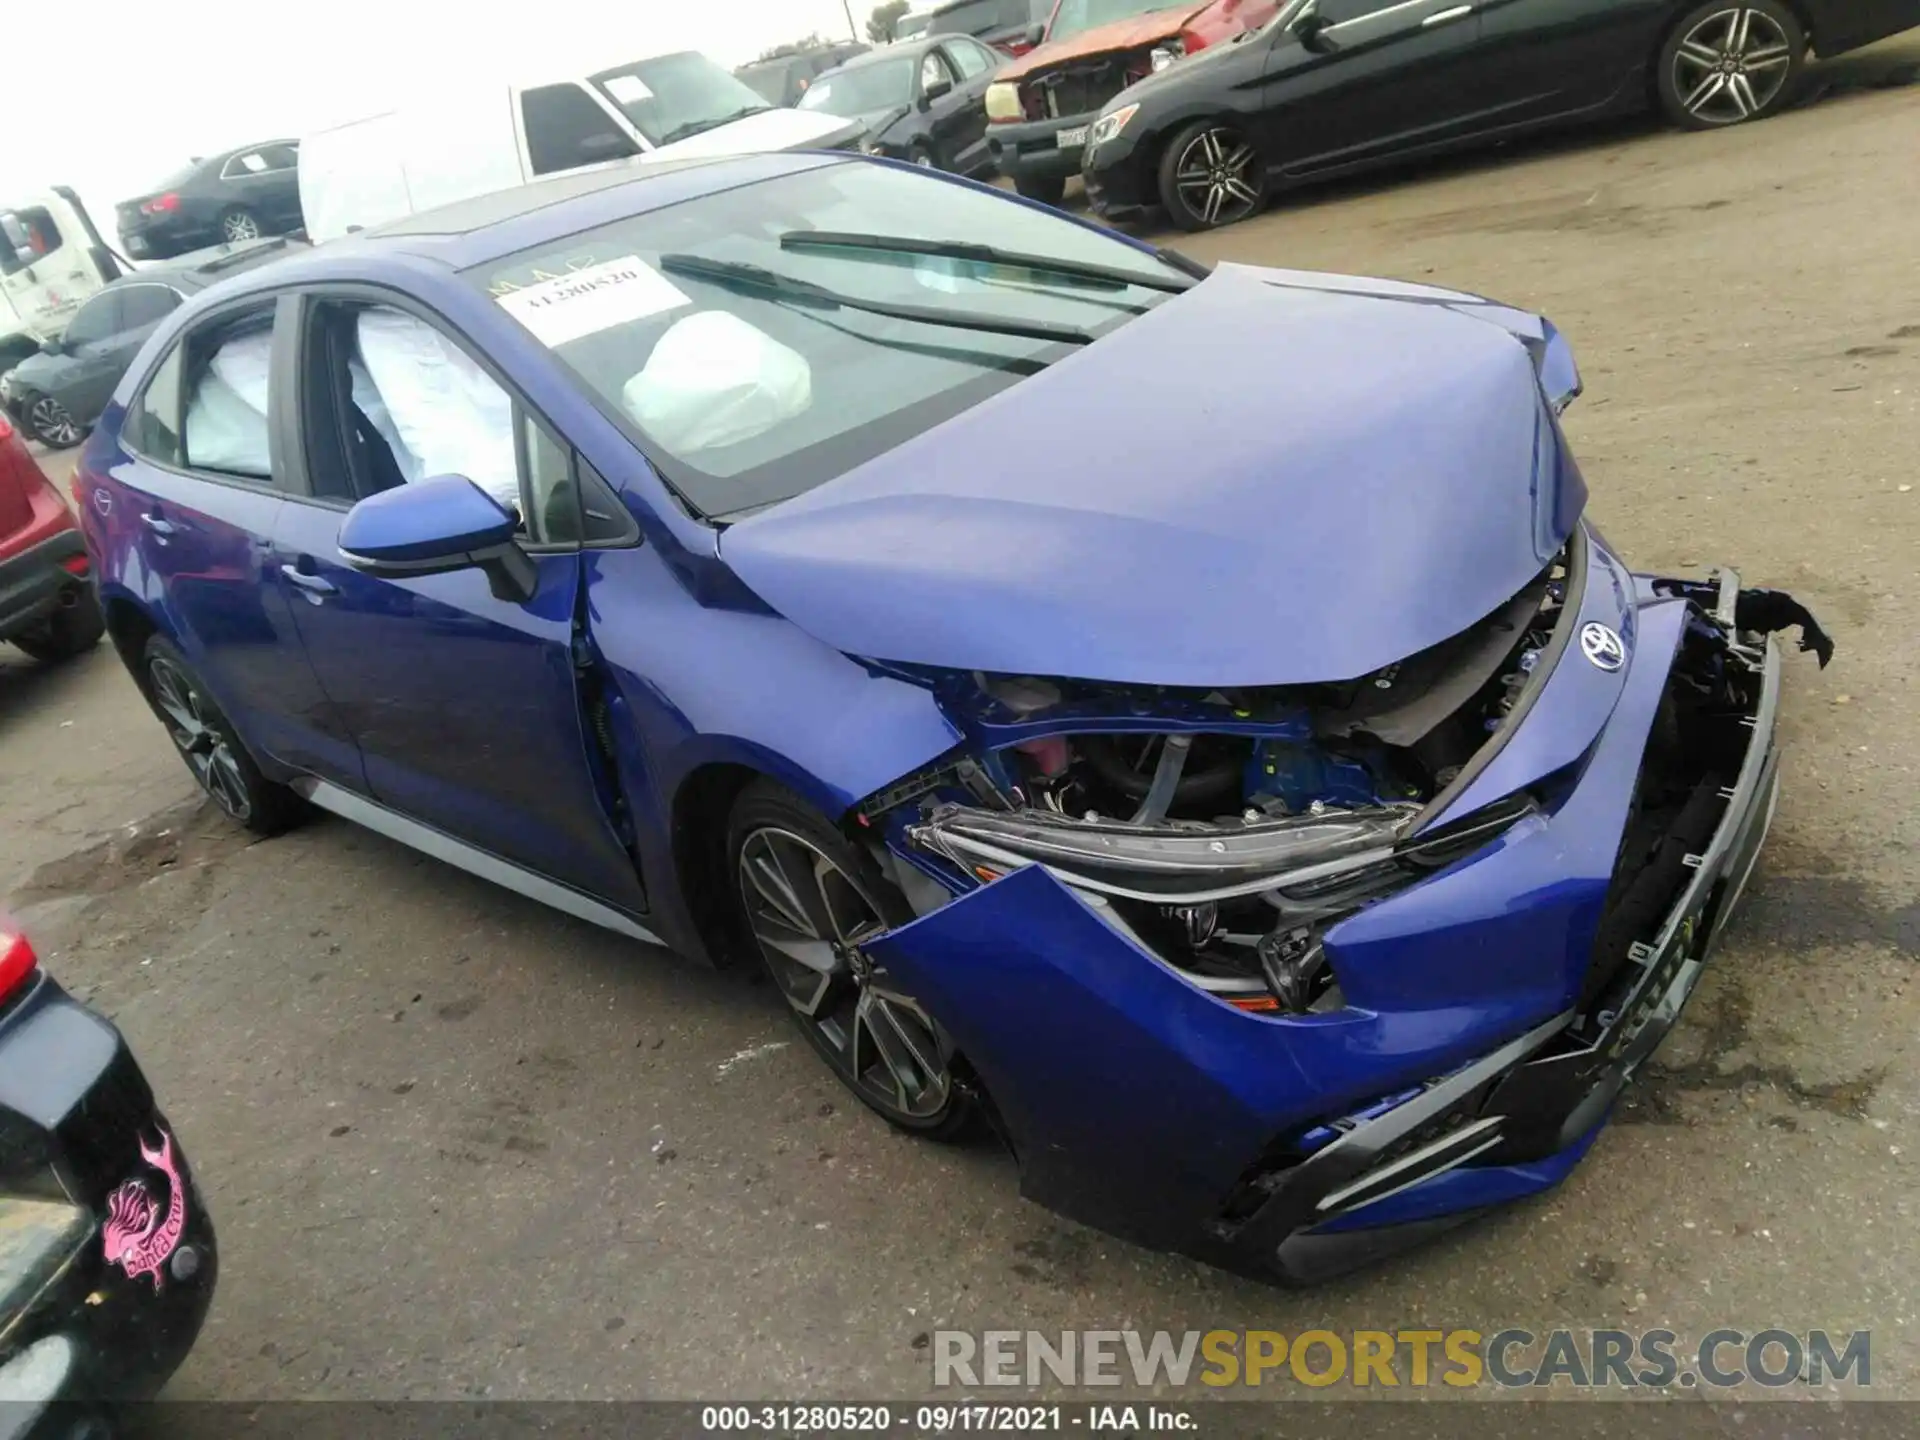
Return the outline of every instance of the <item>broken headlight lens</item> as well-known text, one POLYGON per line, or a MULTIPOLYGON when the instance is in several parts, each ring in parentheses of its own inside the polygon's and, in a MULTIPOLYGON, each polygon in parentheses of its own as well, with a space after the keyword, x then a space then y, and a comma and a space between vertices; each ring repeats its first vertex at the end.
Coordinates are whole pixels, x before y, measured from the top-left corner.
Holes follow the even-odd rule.
POLYGON ((1094 123, 1089 133, 1088 143, 1091 148, 1117 137, 1134 116, 1138 113, 1140 106, 1136 103, 1126 105, 1111 113, 1100 116, 1094 123))

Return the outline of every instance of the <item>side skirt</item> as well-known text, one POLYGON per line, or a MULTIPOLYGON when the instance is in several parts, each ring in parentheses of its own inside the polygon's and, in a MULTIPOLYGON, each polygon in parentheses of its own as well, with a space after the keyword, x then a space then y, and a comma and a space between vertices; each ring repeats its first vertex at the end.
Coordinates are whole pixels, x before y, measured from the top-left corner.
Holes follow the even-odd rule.
POLYGON ((314 805, 456 867, 560 911, 643 942, 661 946, 662 940, 623 912, 564 885, 486 852, 329 782, 308 776, 292 781, 290 788, 314 805))

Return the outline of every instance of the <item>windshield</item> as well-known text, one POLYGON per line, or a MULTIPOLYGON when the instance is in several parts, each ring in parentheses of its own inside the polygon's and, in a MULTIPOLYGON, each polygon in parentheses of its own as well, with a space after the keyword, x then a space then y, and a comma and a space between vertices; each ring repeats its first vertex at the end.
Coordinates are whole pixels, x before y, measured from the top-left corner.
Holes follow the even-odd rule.
POLYGON ((998 320, 1103 334, 1169 298, 1162 286, 1191 278, 1116 237, 1040 210, 905 169, 845 161, 722 191, 619 221, 467 273, 546 346, 699 514, 729 518, 799 494, 924 432, 1074 351, 1069 343, 978 328, 998 320), (1012 266, 881 251, 782 246, 781 236, 805 231, 878 233, 941 242, 966 242, 1120 270, 1144 282, 1094 285, 1012 266), (684 261, 660 267, 662 254, 750 266, 864 302, 949 312, 958 326, 855 310, 686 272, 684 261))
POLYGON ((665 145, 771 107, 757 92, 708 58, 695 52, 684 52, 640 61, 596 74, 589 78, 652 145, 665 145))
POLYGON ((1046 37, 1049 42, 1063 39, 1087 30, 1168 7, 1167 0, 1060 0, 1046 37))
POLYGON ((914 57, 896 56, 840 71, 817 79, 800 100, 798 109, 822 111, 836 116, 851 117, 907 105, 911 102, 914 71, 918 62, 914 57))

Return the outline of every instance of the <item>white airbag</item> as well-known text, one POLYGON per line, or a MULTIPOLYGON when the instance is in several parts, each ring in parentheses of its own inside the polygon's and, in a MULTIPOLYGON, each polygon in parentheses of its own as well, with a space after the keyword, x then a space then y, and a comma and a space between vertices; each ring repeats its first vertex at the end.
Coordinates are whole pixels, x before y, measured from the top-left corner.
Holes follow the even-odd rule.
POLYGON ((728 311, 703 311, 676 321, 656 343, 644 369, 627 381, 621 393, 625 410, 639 426, 671 451, 683 455, 746 441, 807 411, 811 401, 811 371, 804 357, 728 311))
POLYGON ((373 408, 361 403, 370 421, 386 435, 399 437, 394 456, 409 480, 449 474, 463 475, 509 508, 519 510, 520 496, 513 438, 512 399, 467 354, 432 327, 394 310, 370 309, 362 312, 357 325, 360 356, 389 418, 385 426, 373 408))
POLYGON ((271 473, 267 418, 272 331, 263 330, 233 337, 219 347, 190 400, 185 421, 186 452, 189 465, 250 476, 268 477, 271 473))

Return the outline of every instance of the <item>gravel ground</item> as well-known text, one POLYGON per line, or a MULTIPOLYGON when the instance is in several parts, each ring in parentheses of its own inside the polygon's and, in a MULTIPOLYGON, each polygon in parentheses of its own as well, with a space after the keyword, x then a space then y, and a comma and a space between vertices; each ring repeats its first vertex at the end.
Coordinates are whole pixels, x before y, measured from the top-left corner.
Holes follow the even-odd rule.
POLYGON ((1654 1072, 1566 1187, 1386 1267, 1306 1294, 1269 1289, 1106 1239, 1020 1201, 1012 1164, 990 1149, 945 1150, 897 1138, 845 1097, 798 1042, 767 989, 694 971, 333 820, 257 845, 197 807, 185 774, 108 649, 56 671, 0 657, 0 890, 31 924, 55 972, 123 1026, 178 1126, 221 1226, 223 1281, 206 1332, 169 1392, 178 1398, 896 1396, 926 1391, 933 1328, 1529 1326, 1872 1328, 1876 1391, 1920 1396, 1914 1346, 1920 1030, 1916 671, 1920 666, 1920 269, 1920 89, 1872 85, 1920 62, 1917 36, 1832 66, 1835 94, 1771 123, 1703 137, 1630 126, 1299 197, 1241 228, 1181 243, 1202 256, 1432 280, 1548 312, 1575 343, 1589 389, 1568 419, 1607 536, 1643 569, 1737 562, 1750 581, 1791 587, 1821 615, 1841 647, 1828 672, 1797 656, 1787 678, 1785 799, 1747 908, 1654 1072))

